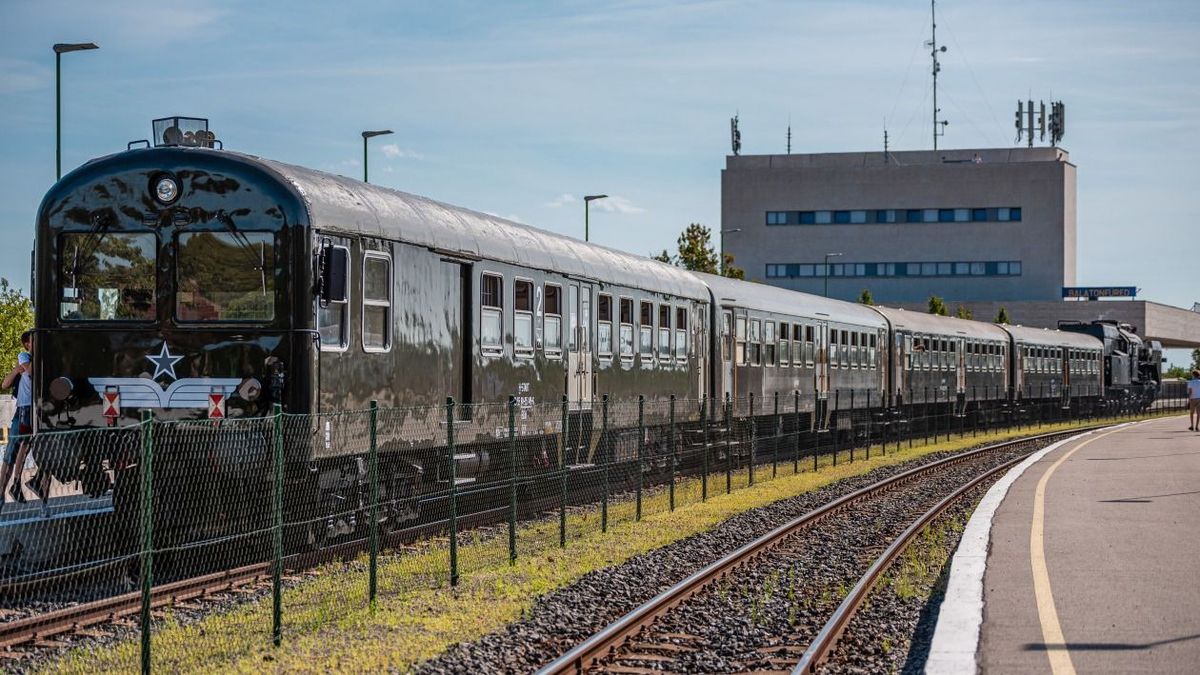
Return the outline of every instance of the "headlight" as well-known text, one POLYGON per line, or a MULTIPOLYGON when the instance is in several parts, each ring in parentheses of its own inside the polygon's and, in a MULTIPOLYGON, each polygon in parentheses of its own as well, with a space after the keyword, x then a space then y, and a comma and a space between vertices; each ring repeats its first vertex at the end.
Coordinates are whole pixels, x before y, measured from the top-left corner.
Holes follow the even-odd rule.
POLYGON ((167 204, 173 203, 179 196, 179 187, 178 183, 173 177, 167 176, 163 176, 158 179, 155 184, 155 194, 156 198, 160 203, 167 204))

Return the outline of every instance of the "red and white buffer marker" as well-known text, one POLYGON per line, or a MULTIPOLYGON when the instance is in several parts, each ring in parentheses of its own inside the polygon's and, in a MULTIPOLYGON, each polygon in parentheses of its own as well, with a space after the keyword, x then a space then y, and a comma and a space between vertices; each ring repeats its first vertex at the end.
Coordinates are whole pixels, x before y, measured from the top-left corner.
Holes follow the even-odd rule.
POLYGON ((208 419, 221 420, 226 418, 226 408, 225 403, 226 399, 226 395, 223 390, 215 389, 208 395, 208 419))
POLYGON ((114 424, 116 420, 121 414, 121 408, 119 387, 107 387, 101 396, 102 408, 102 414, 108 421, 110 425, 114 424))

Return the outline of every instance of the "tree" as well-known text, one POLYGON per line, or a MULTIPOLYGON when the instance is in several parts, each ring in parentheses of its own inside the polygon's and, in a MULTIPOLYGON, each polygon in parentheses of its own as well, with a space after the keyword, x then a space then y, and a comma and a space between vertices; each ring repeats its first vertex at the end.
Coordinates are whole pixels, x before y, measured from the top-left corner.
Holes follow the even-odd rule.
POLYGON ((709 228, 697 223, 691 223, 678 238, 678 255, 677 259, 680 266, 688 270, 716 274, 718 270, 719 257, 711 245, 711 238, 712 234, 709 228))
POLYGON ((973 313, 968 309, 960 305, 957 307, 955 315, 957 318, 969 320, 973 318, 973 313))
POLYGON ((17 354, 21 351, 20 336, 24 331, 33 328, 33 313, 31 301, 18 289, 11 287, 7 279, 0 277, 0 368, 7 372, 17 363, 17 354))
POLYGON ((1190 370, 1177 365, 1169 367, 1163 375, 1164 378, 1179 379, 1190 379, 1190 370))
MULTIPOLYGON (((673 258, 665 249, 653 259, 675 265, 691 271, 720 274, 720 255, 711 245, 712 233, 711 229, 698 223, 691 223, 677 239, 677 255, 673 258)), ((725 254, 724 276, 744 280, 744 270, 733 266, 733 255, 725 254)))
POLYGON ((1010 323, 1009 315, 1005 307, 1001 306, 997 315, 994 323, 1006 325, 1010 323))
POLYGON ((1196 370, 1200 370, 1200 349, 1194 349, 1192 352, 1192 360, 1191 369, 1196 370))
POLYGON ((928 313, 937 315, 946 316, 948 315, 948 310, 943 299, 940 297, 935 295, 931 295, 928 300, 928 313))
POLYGON ((869 306, 874 306, 873 298, 869 290, 870 289, 863 289, 858 301, 861 304, 869 306))

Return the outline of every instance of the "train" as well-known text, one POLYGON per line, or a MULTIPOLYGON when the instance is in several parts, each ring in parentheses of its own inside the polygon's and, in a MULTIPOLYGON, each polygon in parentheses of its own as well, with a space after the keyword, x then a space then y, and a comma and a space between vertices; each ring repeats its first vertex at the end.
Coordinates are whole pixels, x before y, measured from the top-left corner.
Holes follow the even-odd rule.
MULTIPOLYGON (((849 430, 872 414, 899 418, 935 409, 958 415, 984 415, 1025 402, 1049 402, 1081 410, 1113 405, 1144 406, 1154 398, 1161 375, 1161 346, 1139 339, 1133 327, 1108 323, 1064 324, 1057 330, 1011 326, 847 302, 706 274, 358 180, 225 149, 193 117, 156 120, 156 142, 89 161, 57 181, 39 205, 33 262, 35 427, 38 434, 128 429, 148 410, 171 427, 157 435, 156 494, 191 494, 183 502, 220 510, 232 488, 265 495, 272 476, 268 422, 277 403, 289 418, 285 480, 289 495, 304 494, 309 546, 355 531, 354 504, 362 504, 366 488, 361 432, 342 411, 364 411, 374 402, 388 414, 379 427, 380 483, 388 521, 399 524, 417 517, 416 494, 451 480, 484 480, 511 466, 588 465, 602 460, 600 401, 720 401, 784 397, 819 430, 849 430), (546 444, 524 443, 521 457, 506 456, 509 397, 521 407, 520 435, 546 437, 546 444), (447 424, 456 436, 453 473, 444 460, 447 424), (557 442, 565 420, 573 436, 557 442)), ((40 456, 40 466, 64 482, 81 481, 94 495, 112 491, 115 510, 129 512, 136 502, 136 448, 129 442, 65 442, 40 456)), ((634 422, 613 420, 612 434, 634 422)))

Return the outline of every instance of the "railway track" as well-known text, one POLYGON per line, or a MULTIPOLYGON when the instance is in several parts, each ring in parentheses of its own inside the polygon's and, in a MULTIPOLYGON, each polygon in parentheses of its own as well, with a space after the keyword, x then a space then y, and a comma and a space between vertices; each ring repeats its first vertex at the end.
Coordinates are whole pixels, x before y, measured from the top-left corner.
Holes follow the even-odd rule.
MULTIPOLYGON (((732 580, 786 552, 787 542, 820 522, 846 513, 848 509, 950 469, 1004 451, 1014 452, 1027 446, 1041 447, 1050 441, 1102 427, 1097 426, 1018 439, 988 446, 911 469, 841 497, 788 522, 711 563, 646 602, 542 668, 540 674, 607 672, 633 674, 665 670, 688 670, 689 659, 695 660, 706 647, 704 638, 686 627, 701 627, 706 618, 685 619, 688 605, 719 594, 721 585, 727 589, 732 580)), ((880 577, 928 523, 983 482, 1023 459, 1026 451, 974 475, 909 524, 897 538, 870 550, 883 550, 826 621, 809 627, 815 637, 798 645, 785 640, 771 640, 771 646, 758 648, 757 671, 811 672, 826 659, 837 644, 837 640, 880 577)))

